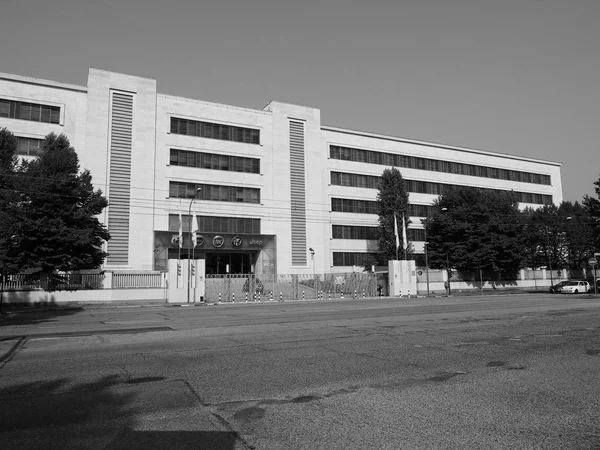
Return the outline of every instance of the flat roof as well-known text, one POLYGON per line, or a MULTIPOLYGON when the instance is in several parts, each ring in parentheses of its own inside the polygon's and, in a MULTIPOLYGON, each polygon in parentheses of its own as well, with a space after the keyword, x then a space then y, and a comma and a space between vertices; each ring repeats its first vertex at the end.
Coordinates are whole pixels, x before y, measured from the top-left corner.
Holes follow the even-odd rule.
POLYGON ((411 139, 380 134, 342 128, 322 125, 321 130, 329 131, 344 134, 348 134, 379 139, 425 146, 471 153, 483 155, 500 157, 523 161, 538 163, 561 167, 563 162, 557 162, 526 157, 496 152, 487 151, 463 147, 454 146, 443 144, 411 139))
POLYGON ((88 90, 86 86, 82 86, 68 83, 63 83, 42 79, 11 74, 0 72, 0 80, 5 80, 15 82, 46 87, 50 87, 59 89, 68 90, 79 92, 87 93, 88 90))

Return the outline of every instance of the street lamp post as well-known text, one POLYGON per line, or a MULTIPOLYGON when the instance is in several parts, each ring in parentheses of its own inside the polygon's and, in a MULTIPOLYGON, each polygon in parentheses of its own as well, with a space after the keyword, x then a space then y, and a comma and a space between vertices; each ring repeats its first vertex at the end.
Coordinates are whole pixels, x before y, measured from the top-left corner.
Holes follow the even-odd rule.
MULTIPOLYGON (((195 249, 192 236, 193 230, 193 222, 191 212, 192 205, 196 198, 197 193, 201 191, 201 188, 197 188, 194 193, 189 205, 188 217, 190 218, 190 230, 189 228, 190 245, 192 245, 192 248, 195 249)), ((187 303, 190 304, 191 277, 191 255, 188 249, 188 271, 187 276, 188 280, 187 293, 187 303)))
POLYGON ((546 235, 546 247, 548 254, 548 261, 549 265, 551 282, 551 286, 555 285, 554 284, 553 279, 551 256, 549 245, 549 233, 548 226, 545 227, 546 235))
MULTIPOLYGON (((448 295, 449 297, 451 294, 451 273, 449 261, 449 251, 450 250, 446 249, 446 259, 447 275, 448 295)), ((441 207, 441 211, 445 212, 449 211, 447 207, 443 207, 442 209, 441 207)))
POLYGON ((318 293, 317 288, 316 271, 315 262, 314 255, 315 257, 315 252, 313 248, 309 248, 309 250, 311 254, 312 263, 313 267, 313 272, 314 284, 315 294, 317 297, 318 293))
POLYGON ((424 231, 425 235, 424 250, 425 257, 426 273, 427 293, 428 296, 430 293, 429 277, 428 256, 428 252, 427 245, 428 247, 427 235, 427 231, 425 226, 424 231))

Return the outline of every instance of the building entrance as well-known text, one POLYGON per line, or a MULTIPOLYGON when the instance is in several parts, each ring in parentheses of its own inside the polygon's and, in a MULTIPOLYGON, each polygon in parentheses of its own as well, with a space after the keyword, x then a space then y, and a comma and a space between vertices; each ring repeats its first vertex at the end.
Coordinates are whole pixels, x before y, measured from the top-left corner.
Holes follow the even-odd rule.
POLYGON ((258 252, 233 252, 229 253, 223 252, 206 252, 206 275, 213 275, 236 274, 248 274, 253 273, 254 264, 255 264, 258 252))

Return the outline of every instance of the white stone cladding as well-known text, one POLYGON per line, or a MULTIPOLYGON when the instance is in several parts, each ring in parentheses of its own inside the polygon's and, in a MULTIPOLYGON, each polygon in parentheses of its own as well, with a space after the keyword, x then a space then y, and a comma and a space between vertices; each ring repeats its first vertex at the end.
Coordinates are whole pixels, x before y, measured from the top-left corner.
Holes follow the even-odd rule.
MULTIPOLYGON (((377 226, 377 215, 331 212, 331 199, 335 197, 374 201, 378 192, 374 189, 330 185, 330 172, 335 171, 380 176, 385 166, 330 158, 329 146, 334 145, 543 174, 551 176, 552 185, 545 185, 404 168, 399 168, 406 179, 481 187, 551 195, 556 205, 563 200, 559 163, 424 142, 326 126, 322 124, 319 109, 273 101, 260 111, 157 93, 157 82, 151 79, 90 68, 86 87, 0 73, 0 98, 62 107, 59 125, 0 117, 0 127, 6 127, 18 136, 42 138, 49 132, 65 133, 78 153, 82 169, 90 169, 96 187, 102 189, 110 201, 110 92, 121 92, 133 95, 133 136, 131 154, 128 265, 105 268, 142 270, 153 269, 156 232, 169 232, 169 214, 188 214, 190 200, 169 197, 169 181, 260 188, 260 204, 195 200, 191 214, 199 215, 260 218, 262 235, 276 235, 277 273, 325 273, 347 271, 348 267, 333 267, 333 252, 376 252, 376 241, 341 239, 332 239, 332 225, 377 226), (290 141, 289 120, 304 123, 304 143, 307 265, 292 266, 291 224, 290 141), (193 151, 256 158, 260 159, 260 174, 244 173, 170 165, 170 148, 193 151), (216 123, 260 130, 260 145, 170 133, 171 117, 216 123), (309 246, 315 250, 314 266, 309 251, 309 246)), ((429 205, 437 195, 410 192, 410 203, 429 205)), ((414 242, 415 251, 422 252, 423 242, 414 242)), ((420 227, 419 219, 413 218, 413 227, 420 227)), ((106 211, 101 218, 106 224, 108 215, 106 211)), ((520 207, 541 205, 521 203, 520 207)))

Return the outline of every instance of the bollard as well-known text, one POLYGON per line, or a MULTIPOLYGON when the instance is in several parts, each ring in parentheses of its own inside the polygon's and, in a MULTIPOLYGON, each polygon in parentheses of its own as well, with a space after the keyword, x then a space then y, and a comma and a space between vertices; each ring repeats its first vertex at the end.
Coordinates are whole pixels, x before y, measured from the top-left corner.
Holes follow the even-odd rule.
POLYGON ((271 291, 270 294, 270 301, 273 301, 273 291, 271 291))
POLYGON ((248 303, 248 294, 246 291, 245 296, 245 302, 248 303))
POLYGON ((235 293, 232 293, 232 303, 235 303, 235 293))
POLYGON ((331 300, 331 291, 328 291, 328 300, 331 300))
POLYGON ((218 302, 220 305, 221 301, 221 293, 219 293, 218 296, 218 302))
POLYGON ((253 302, 256 302, 256 293, 257 292, 253 293, 253 297, 251 298, 253 298, 253 302))
POLYGON ((302 291, 302 299, 305 300, 305 293, 306 292, 302 291))
POLYGON ((261 294, 259 291, 258 296, 258 302, 261 302, 261 294))
POLYGON ((355 288, 354 293, 354 299, 358 298, 357 297, 357 292, 355 288))
POLYGON ((283 296, 281 290, 280 293, 280 301, 283 302, 283 296))
POLYGON ((366 295, 364 290, 362 295, 363 299, 366 298, 366 295))
POLYGON ((340 298, 344 299, 342 298, 344 298, 344 294, 342 290, 341 293, 340 298))

